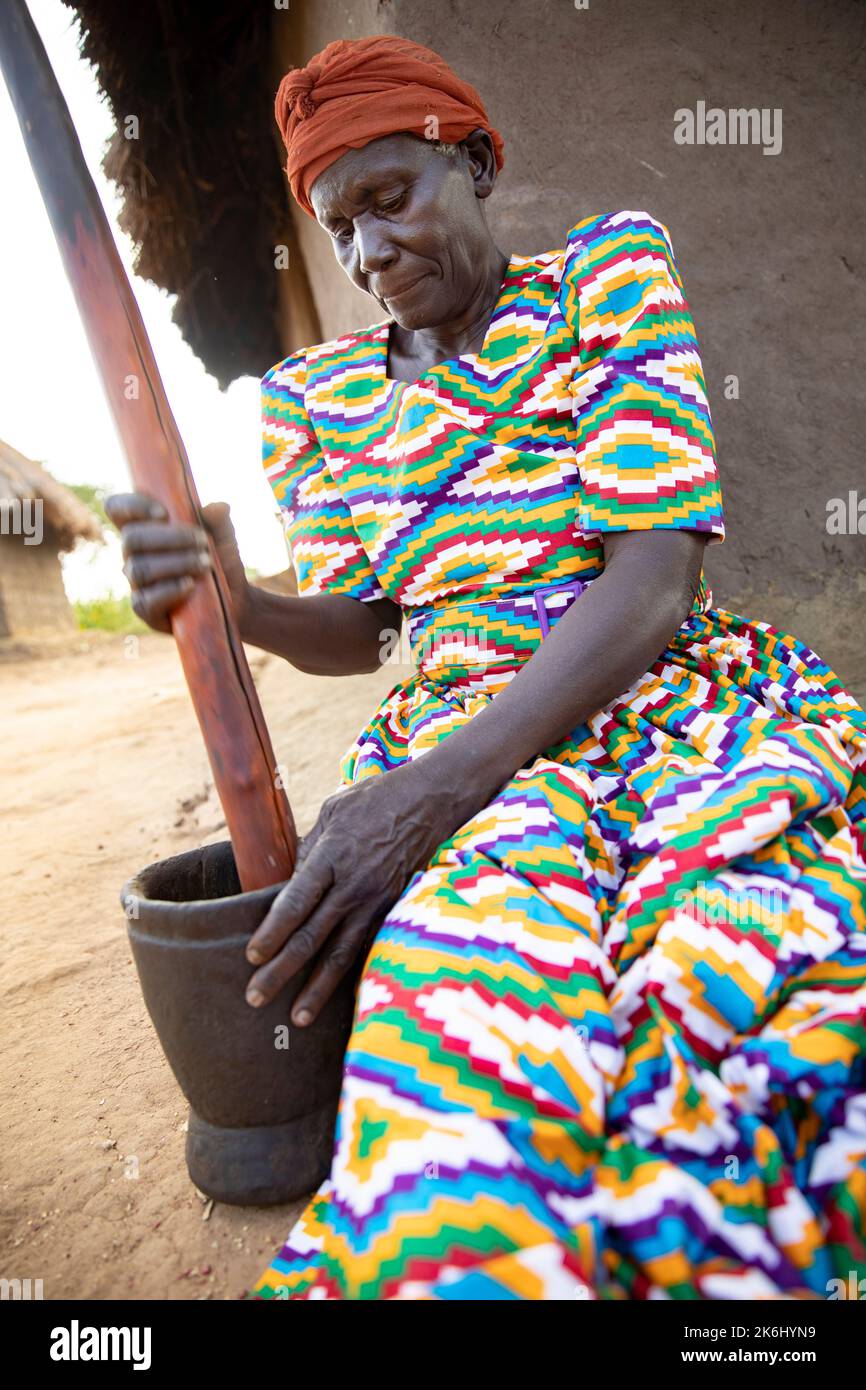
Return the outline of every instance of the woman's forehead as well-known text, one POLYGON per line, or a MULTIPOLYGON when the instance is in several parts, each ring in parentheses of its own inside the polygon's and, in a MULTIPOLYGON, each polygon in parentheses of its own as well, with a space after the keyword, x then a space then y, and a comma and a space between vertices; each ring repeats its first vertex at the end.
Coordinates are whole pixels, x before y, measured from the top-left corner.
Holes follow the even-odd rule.
POLYGON ((310 189, 310 198, 320 220, 344 203, 362 204, 365 198, 380 185, 389 180, 417 173, 432 156, 433 150, 429 143, 410 134, 402 133, 376 139, 358 149, 350 149, 319 175, 310 189))

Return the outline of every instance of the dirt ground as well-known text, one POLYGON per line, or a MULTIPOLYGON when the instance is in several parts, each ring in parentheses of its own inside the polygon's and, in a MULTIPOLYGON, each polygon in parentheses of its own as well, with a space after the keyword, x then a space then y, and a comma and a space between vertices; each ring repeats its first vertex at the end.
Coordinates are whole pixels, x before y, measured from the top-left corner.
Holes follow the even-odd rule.
MULTIPOLYGON (((0 1093, 4 1130, 0 1168, 0 1277, 43 1280, 44 1298, 219 1299, 239 1297, 264 1268, 288 1230, 298 1206, 257 1210, 205 1205, 188 1180, 184 1160, 186 1106, 149 1023, 128 949, 119 895, 123 882, 145 864, 226 834, 173 642, 155 635, 131 638, 76 634, 71 641, 37 653, 7 652, 0 659, 0 700, 8 744, 0 768, 4 910, 0 919, 3 1030, 0 1093)), ((303 675, 277 659, 251 651, 252 665, 279 761, 288 768, 290 797, 300 833, 308 831, 321 802, 336 786, 339 759, 382 696, 407 670, 390 664, 365 677, 332 679, 303 675)))

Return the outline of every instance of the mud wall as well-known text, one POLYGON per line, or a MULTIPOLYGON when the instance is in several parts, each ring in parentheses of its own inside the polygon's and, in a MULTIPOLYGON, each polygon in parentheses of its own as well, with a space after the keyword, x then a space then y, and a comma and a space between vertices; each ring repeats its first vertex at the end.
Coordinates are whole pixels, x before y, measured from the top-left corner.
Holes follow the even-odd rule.
POLYGON ((65 591, 57 548, 47 534, 40 545, 26 545, 21 537, 13 535, 0 536, 0 637, 21 637, 75 629, 75 620, 65 591))

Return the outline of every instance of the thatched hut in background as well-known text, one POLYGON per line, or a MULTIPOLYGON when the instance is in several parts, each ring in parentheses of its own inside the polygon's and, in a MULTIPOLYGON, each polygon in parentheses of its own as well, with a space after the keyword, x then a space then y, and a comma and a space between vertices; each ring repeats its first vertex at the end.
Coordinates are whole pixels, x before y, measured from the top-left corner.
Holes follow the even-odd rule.
POLYGON ((75 619, 62 582, 60 554, 73 548, 78 539, 99 540, 103 534, 97 518, 90 509, 35 462, 0 440, 0 638, 27 637, 75 628, 75 619))

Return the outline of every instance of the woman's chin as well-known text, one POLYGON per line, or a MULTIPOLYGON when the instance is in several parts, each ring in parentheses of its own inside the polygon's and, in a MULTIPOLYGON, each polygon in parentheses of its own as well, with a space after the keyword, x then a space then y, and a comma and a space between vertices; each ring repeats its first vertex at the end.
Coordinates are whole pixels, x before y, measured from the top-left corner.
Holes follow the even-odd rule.
POLYGON ((440 326, 443 321, 442 314, 431 310, 430 306, 405 303, 401 304, 397 300, 385 304, 389 314, 400 327, 407 331, 415 331, 421 329, 434 328, 440 326))
POLYGON ((386 306, 391 317, 403 330, 413 331, 424 326, 423 317, 419 312, 406 309, 401 310, 390 305, 386 306))

